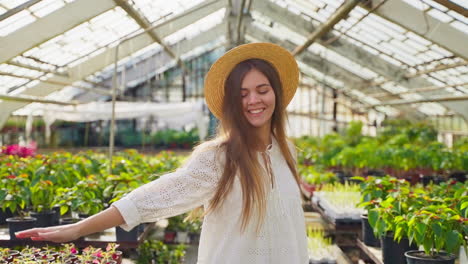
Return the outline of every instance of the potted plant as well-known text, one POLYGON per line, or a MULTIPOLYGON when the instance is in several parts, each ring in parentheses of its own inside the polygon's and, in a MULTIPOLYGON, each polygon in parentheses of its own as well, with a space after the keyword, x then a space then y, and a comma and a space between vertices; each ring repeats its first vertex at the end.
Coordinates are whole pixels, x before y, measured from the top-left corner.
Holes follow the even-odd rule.
POLYGON ((193 243, 199 243, 201 230, 202 223, 199 218, 195 219, 191 219, 189 223, 189 234, 190 242, 193 243))
POLYGON ((38 227, 44 227, 53 226, 55 221, 55 212, 56 211, 52 210, 54 204, 53 203, 55 193, 55 189, 53 183, 49 180, 40 180, 34 185, 30 188, 31 194, 30 198, 31 200, 31 209, 34 211, 29 214, 33 217, 37 219, 35 226, 38 227))
POLYGON ((183 222, 183 216, 181 215, 177 215, 179 216, 170 217, 168 220, 168 224, 165 230, 164 237, 164 242, 167 243, 172 243, 176 242, 176 239, 177 233, 179 230, 183 222))
POLYGON ((119 246, 119 244, 113 243, 109 243, 106 248, 106 252, 105 250, 104 255, 108 260, 112 260, 116 261, 117 264, 120 264, 122 261, 122 251, 117 250, 117 249, 119 246))
POLYGON ((424 192, 418 189, 411 190, 406 183, 398 187, 397 189, 393 190, 375 208, 368 211, 368 220, 375 233, 381 238, 383 261, 387 264, 396 264, 405 263, 405 258, 404 253, 412 249, 417 249, 416 245, 408 240, 407 234, 408 226, 408 213, 411 212, 412 208, 419 208, 421 203, 419 196, 415 194, 415 192, 424 192))
MULTIPOLYGON (((361 181, 360 188, 361 186, 361 200, 358 206, 363 207, 368 212, 378 207, 382 201, 386 199, 387 195, 396 192, 402 186, 409 187, 409 183, 404 180, 399 180, 393 177, 388 176, 382 177, 377 177, 369 176, 365 178, 361 177, 352 177, 356 180, 361 181)), ((380 247, 380 241, 369 223, 368 214, 366 213, 361 215, 362 225, 362 236, 364 244, 369 246, 380 247)), ((376 211, 373 211, 373 217, 376 218, 376 211)))
POLYGON ((20 174, 19 176, 14 175, 10 175, 2 179, 3 187, 0 191, 0 199, 2 206, 2 210, 8 209, 17 216, 6 219, 9 227, 10 239, 16 239, 15 232, 24 230, 35 227, 36 218, 28 217, 25 210, 29 206, 30 198, 30 191, 28 187, 30 183, 28 175, 24 174, 20 174))
POLYGON ((104 206, 101 195, 102 197, 103 190, 99 187, 100 185, 98 181, 88 176, 88 178, 84 180, 80 181, 76 184, 77 187, 75 200, 72 204, 73 206, 72 210, 78 212, 81 217, 86 217, 97 213, 103 210, 104 206))
POLYGON ((59 224, 62 225, 75 223, 83 219, 80 218, 73 218, 71 213, 73 208, 77 208, 79 200, 76 198, 77 194, 77 186, 69 188, 67 187, 59 187, 56 189, 53 204, 59 208, 59 215, 64 217, 59 219, 59 224))
POLYGON ((427 194, 422 197, 426 203, 419 209, 409 213, 407 217, 408 221, 408 226, 407 233, 410 241, 415 241, 418 246, 422 246, 425 251, 407 251, 405 255, 409 264, 418 263, 437 264, 453 264, 456 257, 454 254, 463 244, 466 253, 468 230, 468 186, 460 183, 450 189, 444 188, 448 195, 444 197, 440 196, 431 197, 427 194))

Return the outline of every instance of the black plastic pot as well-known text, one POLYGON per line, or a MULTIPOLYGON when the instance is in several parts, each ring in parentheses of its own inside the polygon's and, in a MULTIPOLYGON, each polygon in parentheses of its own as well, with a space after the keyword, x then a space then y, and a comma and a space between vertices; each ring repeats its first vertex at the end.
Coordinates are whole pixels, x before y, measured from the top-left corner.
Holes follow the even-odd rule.
POLYGON ((61 225, 72 224, 80 221, 81 220, 83 219, 81 218, 73 218, 69 217, 71 218, 62 218, 59 220, 59 224, 61 225))
POLYGON ((412 250, 418 250, 417 246, 413 244, 410 247, 408 238, 403 238, 399 243, 393 239, 393 234, 386 234, 382 239, 381 246, 382 244, 382 252, 383 262, 386 264, 402 264, 406 262, 405 252, 412 250))
POLYGON ((449 176, 450 179, 453 179, 459 182, 464 183, 468 178, 468 172, 458 171, 451 173, 449 176))
POLYGON ((428 257, 424 254, 424 251, 413 250, 405 253, 407 264, 454 264, 455 262, 456 257, 455 255, 444 252, 440 252, 433 257, 434 258, 428 257))
POLYGON ((190 240, 192 244, 199 244, 200 238, 200 234, 198 233, 189 233, 190 240))
POLYGON ((13 217, 11 218, 7 218, 6 221, 8 223, 10 238, 10 240, 18 240, 15 235, 15 232, 21 231, 35 227, 36 218, 30 217, 21 218, 19 217, 13 217))
POLYGON ((6 219, 12 217, 13 217, 13 215, 10 209, 7 208, 5 211, 1 210, 0 211, 0 225, 6 224, 6 219))
POLYGON ((41 212, 32 212, 30 213, 31 217, 33 217, 37 219, 35 226, 38 227, 45 227, 54 226, 55 224, 55 218, 56 212, 52 210, 51 211, 41 212))
POLYGON ((60 219, 60 206, 56 206, 51 209, 55 212, 53 219, 54 225, 59 225, 60 219))
POLYGON ((362 232, 362 236, 364 244, 368 246, 375 247, 379 247, 381 246, 380 239, 376 238, 374 234, 373 230, 368 221, 368 217, 367 214, 363 214, 362 216, 361 214, 362 232))
POLYGON ((445 179, 441 176, 424 176, 420 178, 420 180, 424 186, 426 186, 430 184, 432 182, 434 184, 439 184, 443 182, 444 180, 445 179))
POLYGON ((134 227, 132 230, 128 231, 128 232, 118 226, 116 228, 116 237, 117 241, 125 241, 129 242, 129 241, 133 242, 138 241, 139 231, 140 227, 138 226, 134 227))

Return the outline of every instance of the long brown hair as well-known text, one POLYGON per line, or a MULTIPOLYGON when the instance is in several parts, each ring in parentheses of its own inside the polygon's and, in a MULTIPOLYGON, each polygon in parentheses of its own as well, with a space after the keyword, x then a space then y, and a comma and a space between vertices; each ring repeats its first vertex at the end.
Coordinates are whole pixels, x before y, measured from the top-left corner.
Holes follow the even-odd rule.
POLYGON ((221 144, 225 151, 225 167, 212 200, 209 205, 208 212, 219 208, 233 187, 234 180, 237 174, 241 183, 243 206, 241 220, 241 232, 244 232, 253 214, 258 211, 258 217, 256 225, 257 232, 262 225, 266 212, 266 196, 268 192, 268 181, 269 177, 265 177, 265 172, 260 165, 258 158, 258 151, 261 147, 259 138, 254 131, 254 127, 250 124, 244 115, 242 109, 241 84, 246 74, 253 69, 260 71, 267 77, 275 94, 275 107, 271 121, 271 133, 277 141, 281 151, 297 183, 299 184, 299 178, 291 151, 288 146, 285 129, 286 115, 281 82, 278 74, 274 67, 264 60, 256 59, 249 59, 236 65, 226 80, 224 90, 223 113, 218 132, 217 139, 221 139, 221 144))

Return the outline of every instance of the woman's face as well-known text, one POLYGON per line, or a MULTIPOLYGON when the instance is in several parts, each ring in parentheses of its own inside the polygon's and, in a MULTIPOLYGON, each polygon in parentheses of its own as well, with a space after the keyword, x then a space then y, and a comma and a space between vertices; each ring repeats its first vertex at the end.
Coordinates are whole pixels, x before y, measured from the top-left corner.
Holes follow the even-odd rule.
POLYGON ((263 128, 270 130, 271 120, 275 107, 275 93, 266 76, 256 69, 251 69, 245 76, 241 85, 241 93, 243 109, 243 113, 251 125, 257 128, 263 128))

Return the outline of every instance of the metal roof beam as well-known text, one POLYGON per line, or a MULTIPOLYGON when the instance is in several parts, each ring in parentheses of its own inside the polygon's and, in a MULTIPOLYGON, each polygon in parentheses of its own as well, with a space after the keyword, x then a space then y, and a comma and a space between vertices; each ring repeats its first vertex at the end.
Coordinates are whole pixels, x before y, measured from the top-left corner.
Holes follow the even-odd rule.
POLYGON ((337 9, 335 13, 330 16, 325 22, 317 27, 308 37, 304 44, 296 47, 292 53, 295 56, 299 54, 309 47, 313 43, 320 38, 326 34, 338 23, 351 12, 352 9, 358 5, 361 0, 349 0, 346 2, 337 9))
MULTIPOLYGON (((468 81, 464 83, 456 84, 440 86, 433 86, 418 88, 414 88, 408 91, 397 93, 400 95, 405 94, 409 94, 418 92, 422 92, 431 91, 440 90, 451 87, 459 86, 463 86, 468 85, 468 81)), ((384 97, 388 95, 385 93, 376 93, 374 94, 369 94, 369 96, 376 97, 384 97)))
POLYGON ((65 72, 59 72, 55 70, 51 70, 45 69, 39 67, 33 66, 18 62, 10 61, 11 62, 7 62, 7 64, 23 68, 40 72, 45 73, 51 73, 53 74, 65 76, 65 77, 69 75, 65 72))
POLYGON ((56 104, 59 105, 75 105, 79 104, 79 103, 75 101, 69 102, 64 102, 53 100, 47 99, 40 97, 21 95, 23 96, 16 96, 0 94, 0 100, 9 101, 19 102, 34 103, 56 104))
MULTIPOLYGON (((142 15, 130 4, 125 0, 114 0, 115 4, 116 3, 126 11, 128 15, 134 19, 140 27, 144 29, 151 28, 152 26, 150 22, 142 15)), ((170 47, 166 45, 162 39, 158 34, 151 30, 147 32, 154 41, 160 44, 163 48, 171 57, 175 59, 178 65, 183 69, 185 68, 182 62, 181 61, 171 49, 170 47)))
POLYGON ((462 95, 460 96, 450 96, 434 97, 421 99, 401 100, 394 100, 385 102, 378 104, 372 105, 373 107, 378 106, 390 105, 391 106, 399 105, 403 105, 419 103, 438 102, 455 101, 461 101, 465 102, 465 111, 468 112, 468 95, 462 95))
POLYGON ((466 7, 461 6, 450 0, 433 0, 441 5, 445 6, 445 7, 462 15, 468 18, 468 9, 464 8, 466 7))
POLYGON ((459 62, 451 64, 441 64, 431 69, 421 70, 414 73, 409 73, 404 76, 407 78, 411 78, 422 75, 434 72, 441 71, 445 70, 462 66, 468 65, 468 61, 463 61, 459 62))

